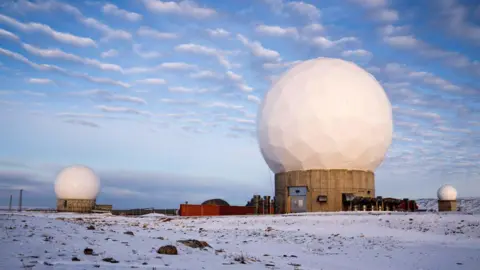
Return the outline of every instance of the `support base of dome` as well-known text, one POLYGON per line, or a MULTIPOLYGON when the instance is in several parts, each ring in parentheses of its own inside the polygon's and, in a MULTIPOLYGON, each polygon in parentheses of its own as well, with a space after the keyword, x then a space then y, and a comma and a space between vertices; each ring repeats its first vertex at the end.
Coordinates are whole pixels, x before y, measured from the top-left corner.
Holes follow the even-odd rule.
POLYGON ((93 200, 87 199, 57 199, 57 211, 60 212, 67 212, 86 213, 90 213, 94 209, 96 204, 96 200, 94 198, 93 200))
POLYGON ((349 196, 375 197, 375 189, 374 172, 368 171, 331 169, 333 170, 313 170, 284 172, 275 174, 275 213, 282 213, 309 212, 323 212, 346 211, 347 206, 344 199, 349 196))
POLYGON ((457 211, 457 201, 455 200, 438 200, 438 211, 441 212, 457 211))

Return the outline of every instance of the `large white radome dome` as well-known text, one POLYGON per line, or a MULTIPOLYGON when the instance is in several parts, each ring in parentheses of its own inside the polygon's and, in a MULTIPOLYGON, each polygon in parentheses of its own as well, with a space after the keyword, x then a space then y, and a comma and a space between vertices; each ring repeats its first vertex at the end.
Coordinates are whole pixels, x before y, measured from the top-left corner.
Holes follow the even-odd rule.
POLYGON ((452 186, 447 184, 440 187, 437 192, 437 196, 439 200, 449 201, 453 201, 457 199, 457 192, 455 188, 452 186))
POLYGON ((317 58, 300 63, 283 74, 266 95, 259 109, 257 127, 259 145, 264 158, 271 169, 275 173, 299 170, 324 169, 341 169, 373 171, 380 165, 391 143, 393 129, 391 105, 382 87, 372 75, 353 63, 338 59, 324 58, 317 58))
POLYGON ((55 191, 57 198, 62 199, 85 199, 92 200, 96 198, 100 190, 100 183, 99 179, 96 175, 93 170, 87 167, 83 166, 73 166, 63 169, 58 175, 55 184, 55 191))

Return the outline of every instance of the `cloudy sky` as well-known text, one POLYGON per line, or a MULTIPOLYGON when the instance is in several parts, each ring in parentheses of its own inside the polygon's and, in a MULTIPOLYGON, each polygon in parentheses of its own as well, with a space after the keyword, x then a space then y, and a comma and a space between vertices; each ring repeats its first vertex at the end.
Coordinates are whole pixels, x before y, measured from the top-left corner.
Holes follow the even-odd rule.
POLYGON ((377 195, 400 197, 433 197, 441 184, 450 183, 456 186, 461 196, 480 196, 480 180, 480 6, 473 0, 406 1, 392 0, 296 1, 276 0, 182 1, 139 0, 133 1, 45 1, 3 0, 0 8, 0 205, 8 204, 8 196, 22 187, 25 191, 25 205, 54 206, 53 186, 55 176, 62 167, 74 164, 86 164, 100 175, 103 187, 98 202, 112 203, 117 207, 175 207, 184 200, 195 204, 213 197, 222 197, 234 204, 243 204, 255 193, 273 195, 272 176, 259 152, 255 132, 257 106, 265 93, 280 74, 299 61, 323 56, 347 59, 364 67, 382 83, 392 103, 395 127, 394 141, 384 162, 376 173, 377 195))

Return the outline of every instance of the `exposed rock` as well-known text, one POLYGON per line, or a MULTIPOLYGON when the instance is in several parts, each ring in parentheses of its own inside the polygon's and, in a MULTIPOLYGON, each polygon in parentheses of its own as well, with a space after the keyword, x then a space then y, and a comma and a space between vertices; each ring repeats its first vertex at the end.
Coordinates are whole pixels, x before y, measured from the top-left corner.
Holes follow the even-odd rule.
POLYGON ((178 252, 176 247, 172 245, 168 245, 160 247, 157 251, 158 254, 173 255, 178 255, 178 252))
POLYGON ((89 248, 85 248, 84 250, 84 254, 87 255, 92 255, 93 253, 93 249, 89 248))
POLYGON ((72 261, 79 261, 81 260, 76 257, 72 257, 72 261))
POLYGON ((131 231, 128 231, 124 232, 124 234, 129 235, 135 236, 133 235, 135 234, 131 231))
POLYGON ((178 240, 177 242, 181 243, 189 247, 194 248, 202 248, 211 247, 207 242, 203 241, 201 241, 193 239, 190 239, 186 240, 178 240))
POLYGON ((113 263, 118 263, 120 262, 114 259, 115 258, 107 257, 109 258, 104 258, 103 261, 113 263))
POLYGON ((91 225, 87 227, 87 230, 95 230, 95 227, 92 225, 91 225))

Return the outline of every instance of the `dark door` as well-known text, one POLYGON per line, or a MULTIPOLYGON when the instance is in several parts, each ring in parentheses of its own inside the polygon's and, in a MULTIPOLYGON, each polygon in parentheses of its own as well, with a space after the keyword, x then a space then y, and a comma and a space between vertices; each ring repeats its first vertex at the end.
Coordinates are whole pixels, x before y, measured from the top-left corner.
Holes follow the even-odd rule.
POLYGON ((290 196, 290 212, 292 213, 296 213, 307 212, 306 201, 306 196, 290 196))

